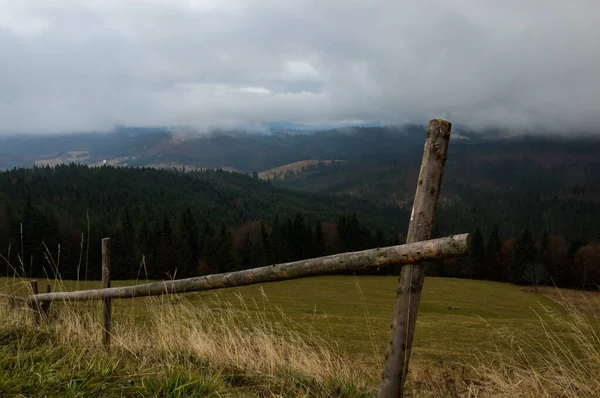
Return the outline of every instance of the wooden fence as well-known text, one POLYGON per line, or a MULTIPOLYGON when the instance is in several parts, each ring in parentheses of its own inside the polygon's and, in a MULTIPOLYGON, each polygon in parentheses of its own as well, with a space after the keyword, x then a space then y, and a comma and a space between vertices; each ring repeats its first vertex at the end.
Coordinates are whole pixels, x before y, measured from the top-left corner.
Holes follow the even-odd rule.
MULTIPOLYGON (((424 152, 407 237, 407 244, 356 252, 352 252, 233 272, 123 287, 110 287, 110 239, 106 238, 102 240, 102 289, 69 292, 37 293, 37 282, 32 282, 32 294, 24 300, 34 312, 36 325, 47 314, 50 304, 57 301, 78 301, 103 300, 103 343, 108 351, 110 346, 111 312, 111 300, 209 290, 332 274, 343 274, 394 266, 400 268, 400 273, 389 341, 378 396, 382 398, 401 397, 408 368, 424 277, 424 266, 428 261, 467 255, 470 250, 470 234, 464 234, 435 239, 431 239, 452 124, 444 120, 430 120, 426 135, 424 152)), ((11 304, 20 299, 11 296, 6 296, 11 304)))

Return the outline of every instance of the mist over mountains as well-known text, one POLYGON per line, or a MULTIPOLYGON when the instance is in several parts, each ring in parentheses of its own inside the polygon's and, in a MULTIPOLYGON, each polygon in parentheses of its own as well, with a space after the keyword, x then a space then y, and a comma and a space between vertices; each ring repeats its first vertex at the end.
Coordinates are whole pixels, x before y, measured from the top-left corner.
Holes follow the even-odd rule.
MULTIPOLYGON (((148 128, 132 127, 119 127, 108 133, 83 133, 64 135, 24 135, 0 137, 0 168, 25 167, 75 163, 93 165, 108 164, 118 166, 182 167, 195 168, 225 168, 247 173, 259 172, 290 163, 308 159, 322 160, 379 157, 383 159, 393 159, 414 154, 419 156, 424 138, 425 126, 417 125, 385 126, 347 126, 325 130, 311 130, 310 126, 290 123, 273 123, 261 134, 239 130, 223 130, 201 135, 193 131, 163 127, 148 128)), ((536 144, 552 145, 555 151, 563 144, 566 152, 573 151, 573 146, 588 150, 595 148, 600 140, 592 136, 584 137, 515 135, 506 130, 488 130, 477 132, 457 127, 451 141, 454 146, 480 146, 484 154, 496 147, 519 149, 523 142, 530 142, 535 148, 536 144)))

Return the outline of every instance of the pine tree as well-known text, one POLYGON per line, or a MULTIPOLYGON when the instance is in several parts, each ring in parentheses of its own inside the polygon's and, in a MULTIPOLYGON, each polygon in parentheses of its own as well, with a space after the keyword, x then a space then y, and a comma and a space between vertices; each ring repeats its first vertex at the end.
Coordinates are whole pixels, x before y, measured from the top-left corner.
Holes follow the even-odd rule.
POLYGON ((515 246, 515 258, 510 271, 511 282, 518 284, 524 284, 529 280, 535 284, 537 289, 538 278, 536 271, 536 262, 537 256, 536 243, 530 230, 527 227, 518 237, 515 246))
POLYGON ((378 228, 376 230, 373 238, 375 247, 385 247, 387 244, 387 240, 384 235, 382 230, 378 228))
POLYGON ((310 235, 307 229, 306 223, 304 217, 301 213, 297 213, 295 216, 291 226, 290 235, 290 242, 292 246, 292 261, 300 260, 308 257, 310 240, 310 235))
POLYGON ((135 265, 136 259, 134 258, 135 246, 134 232, 129 212, 126 207, 121 210, 121 216, 112 235, 111 244, 111 250, 112 276, 116 279, 124 279, 135 277, 137 267, 135 265))
POLYGON ((253 256, 253 252, 254 248, 250 238, 250 234, 246 231, 242 245, 240 254, 242 269, 252 268, 253 256))
POLYGON ((324 256, 326 252, 325 247, 325 239, 323 230, 321 222, 317 222, 315 226, 314 232, 313 249, 313 257, 319 257, 324 256))
POLYGON ((197 266, 199 259, 199 231, 197 223, 193 214, 189 206, 185 204, 181 212, 178 225, 179 233, 177 245, 177 255, 179 266, 179 276, 182 278, 190 277, 195 275, 197 266))
MULTIPOLYGON (((154 264, 156 257, 156 246, 153 239, 152 232, 146 219, 143 219, 140 225, 137 235, 137 244, 140 256, 145 259, 146 267, 150 264, 154 264)), ((138 275, 137 271, 135 277, 137 280, 140 277, 146 278, 149 276, 146 274, 142 275, 138 275)))
POLYGON ((158 226, 158 232, 157 230, 158 237, 157 241, 158 243, 157 264, 153 268, 155 271, 158 278, 179 278, 179 274, 176 266, 176 262, 174 257, 173 230, 171 221, 167 214, 164 213, 161 222, 158 226))
POLYGON ((484 263, 485 255, 485 248, 483 236, 480 229, 476 228, 475 233, 474 231, 471 244, 470 265, 470 272, 473 277, 487 279, 487 275, 485 275, 484 263))
POLYGON ((265 266, 278 261, 279 259, 277 255, 277 247, 273 247, 271 238, 268 233, 264 223, 261 221, 260 230, 259 253, 259 266, 265 266))
POLYGON ((500 266, 499 255, 501 247, 501 243, 499 235, 499 229, 497 224, 493 224, 492 231, 488 239, 486 247, 486 258, 485 262, 486 274, 491 280, 500 281, 504 279, 502 271, 500 266))
POLYGON ((233 238, 230 231, 224 223, 221 223, 218 235, 216 236, 215 245, 216 249, 215 254, 217 255, 213 259, 214 263, 217 265, 220 273, 233 271, 236 268, 236 264, 233 246, 233 238))

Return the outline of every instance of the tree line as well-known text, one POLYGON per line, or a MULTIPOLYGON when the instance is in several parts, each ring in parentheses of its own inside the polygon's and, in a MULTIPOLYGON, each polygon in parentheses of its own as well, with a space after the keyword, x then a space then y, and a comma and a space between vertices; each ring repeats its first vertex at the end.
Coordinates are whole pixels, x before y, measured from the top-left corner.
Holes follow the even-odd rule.
POLYGON ((7 206, 0 211, 0 230, 1 254, 5 267, 0 267, 0 274, 5 276, 44 277, 87 280, 99 278, 101 269, 100 244, 102 237, 111 237, 111 271, 114 279, 162 279, 181 278, 232 271, 332 254, 398 244, 397 238, 387 236, 379 229, 372 231, 359 222, 356 213, 343 215, 334 223, 316 222, 312 225, 302 213, 296 213, 294 217, 282 217, 275 215, 274 222, 268 225, 261 220, 248 222, 235 226, 198 219, 189 205, 184 204, 174 217, 164 213, 152 219, 145 218, 138 222, 131 215, 129 209, 123 207, 115 225, 99 227, 101 233, 91 228, 85 231, 71 229, 52 213, 45 212, 28 200, 22 212, 22 220, 12 218, 7 206))
MULTIPOLYGON (((218 272, 223 272, 332 254, 405 243, 403 232, 408 224, 408 212, 353 199, 287 191, 245 175, 216 171, 193 173, 147 169, 89 168, 85 166, 67 165, 54 168, 19 169, 0 173, 0 265, 0 274, 38 277, 59 275, 66 279, 96 279, 100 277, 100 242, 105 236, 112 239, 114 279, 152 279, 179 278, 218 272)), ((433 262, 428 269, 429 275, 492 280, 522 284, 554 284, 565 287, 596 289, 600 283, 600 235, 587 224, 567 234, 557 228, 542 230, 554 224, 513 225, 509 232, 506 222, 500 225, 493 224, 498 215, 476 211, 464 203, 461 208, 471 218, 466 218, 455 212, 457 205, 440 205, 435 236, 473 231, 473 251, 470 257, 433 262), (478 224, 485 218, 492 222, 478 224)))
POLYGON ((429 275, 497 281, 533 286, 546 285, 570 288, 600 290, 600 236, 595 236, 588 240, 579 234, 569 241, 562 234, 545 232, 536 238, 530 228, 525 228, 502 239, 497 225, 493 225, 490 233, 486 238, 478 227, 472 234, 472 250, 469 257, 458 259, 452 259, 436 262, 429 270, 429 275))

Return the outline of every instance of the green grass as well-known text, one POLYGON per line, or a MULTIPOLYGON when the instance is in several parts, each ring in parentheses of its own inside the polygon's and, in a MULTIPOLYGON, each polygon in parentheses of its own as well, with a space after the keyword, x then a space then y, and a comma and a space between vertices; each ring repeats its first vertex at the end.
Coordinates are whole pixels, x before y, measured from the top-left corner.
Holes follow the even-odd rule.
MULTIPOLYGON (((239 308, 244 305, 246 311, 264 315, 275 320, 280 309, 305 335, 315 335, 331 343, 338 352, 369 369, 375 378, 387 345, 397 277, 362 276, 357 278, 349 276, 330 276, 249 286, 239 288, 188 294, 189 301, 194 305, 206 304, 215 308, 227 303, 239 308), (247 305, 255 300, 256 305, 247 305)), ((541 295, 525 291, 519 287, 502 283, 440 278, 426 278, 411 361, 415 363, 425 361, 455 361, 474 363, 480 352, 494 349, 498 332, 504 329, 518 330, 529 333, 540 332, 538 318, 533 309, 543 306, 557 307, 556 303, 541 295)), ((134 316, 141 326, 148 316, 145 298, 130 300, 113 300, 114 322, 134 316)), ((60 282, 39 280, 41 287, 49 283, 54 286, 53 291, 99 287, 99 282, 60 282)), ((0 283, 5 285, 4 291, 14 290, 25 296, 28 287, 21 282, 5 278, 0 283)), ((127 281, 114 281, 113 287, 142 282, 127 281)), ((87 303, 87 307, 99 313, 99 303, 87 303)))
MULTIPOLYGON (((113 338, 109 355, 102 348, 100 302, 52 304, 50 322, 33 328, 31 312, 26 307, 13 310, 0 304, 0 396, 29 397, 237 397, 375 397, 388 338, 396 285, 396 277, 361 276, 329 276, 174 296, 113 300, 113 338)), ((451 396, 480 397, 597 397, 600 390, 600 333, 600 322, 584 315, 567 301, 559 303, 562 291, 554 291, 556 302, 517 286, 490 282, 426 277, 420 308, 406 396, 439 398, 451 396)), ((53 291, 99 288, 100 282, 38 281, 42 291, 50 283, 53 291)), ((27 296, 30 287, 27 280, 0 278, 0 292, 27 296)), ((115 281, 115 287, 144 281, 115 281)), ((592 304, 588 296, 582 303, 592 304)))

